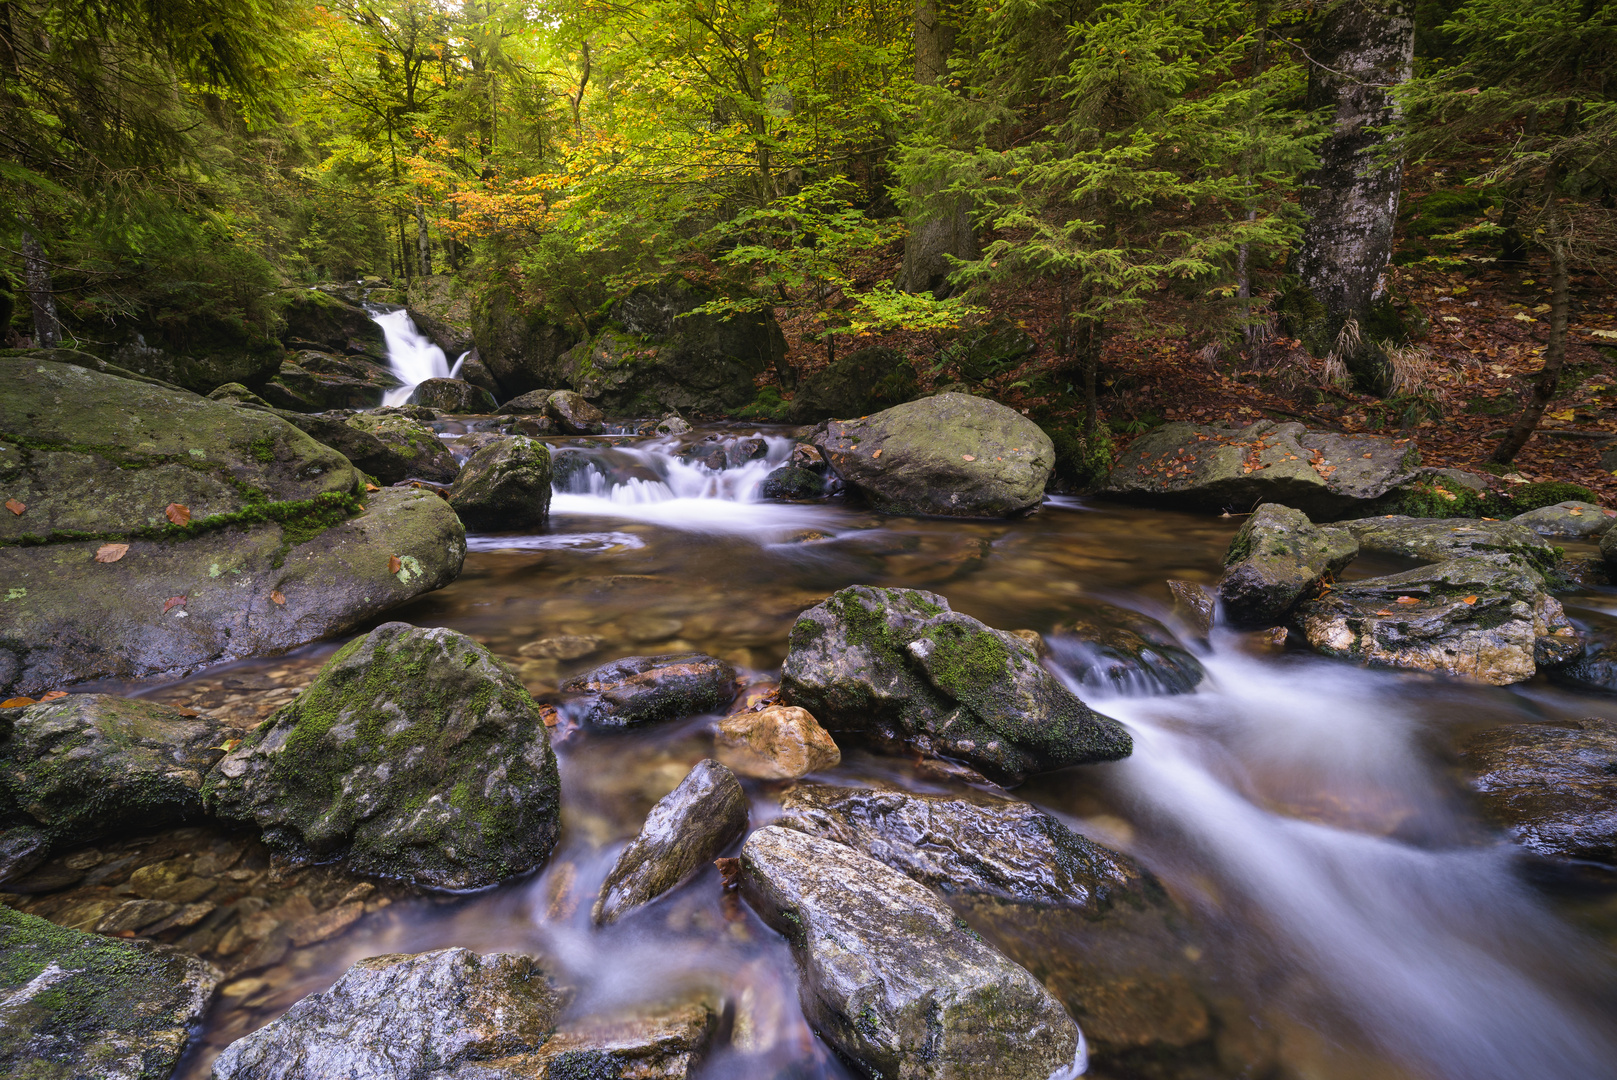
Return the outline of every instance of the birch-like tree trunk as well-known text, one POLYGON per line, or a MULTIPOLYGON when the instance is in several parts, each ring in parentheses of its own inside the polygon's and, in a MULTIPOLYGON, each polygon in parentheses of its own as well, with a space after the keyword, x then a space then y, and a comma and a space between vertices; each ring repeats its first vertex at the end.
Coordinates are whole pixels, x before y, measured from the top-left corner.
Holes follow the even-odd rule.
POLYGON ((25 224, 22 233, 22 248, 24 265, 25 287, 32 307, 35 347, 52 349, 61 343, 61 327, 55 302, 49 263, 33 231, 25 224))
MULTIPOLYGON (((906 293, 939 292, 945 289, 947 276, 952 269, 947 256, 968 260, 980 258, 980 251, 970 219, 971 204, 969 198, 945 192, 946 183, 940 178, 912 186, 907 236, 899 285, 906 293)), ((915 0, 913 37, 914 47, 914 80, 921 85, 936 85, 945 77, 953 35, 940 12, 937 0, 915 0)))

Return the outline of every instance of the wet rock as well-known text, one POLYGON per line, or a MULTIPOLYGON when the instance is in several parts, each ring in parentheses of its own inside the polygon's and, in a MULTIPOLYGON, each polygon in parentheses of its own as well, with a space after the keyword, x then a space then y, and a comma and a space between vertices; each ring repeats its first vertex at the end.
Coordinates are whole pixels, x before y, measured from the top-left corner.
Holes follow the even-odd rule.
POLYGON ((1608 719, 1592 718, 1582 720, 1507 726, 1476 735, 1463 750, 1460 760, 1491 819, 1527 850, 1545 856, 1617 863, 1617 725, 1608 719))
POLYGON ((1617 512, 1591 503, 1571 500, 1529 511, 1510 519, 1511 523, 1529 529, 1541 537, 1556 538, 1593 539, 1604 536, 1617 521, 1617 512))
POLYGON ((562 387, 570 384, 561 359, 578 339, 572 330, 548 320, 539 312, 528 309, 509 288, 495 286, 485 291, 472 312, 471 325, 479 355, 502 389, 502 396, 513 397, 544 387, 562 387))
POLYGON ((386 469, 389 473, 440 483, 453 483, 460 469, 450 451, 432 430, 419 421, 404 415, 375 412, 357 414, 346 419, 348 425, 375 438, 387 448, 392 458, 386 469))
POLYGON ((1533 531, 1513 521, 1494 521, 1386 516, 1342 522, 1341 527, 1352 533, 1361 552, 1392 554, 1433 562, 1456 558, 1518 564, 1540 575, 1554 565, 1557 557, 1554 548, 1533 531))
POLYGON ((1280 623, 1299 601, 1316 593, 1324 578, 1338 575, 1357 555, 1360 547, 1353 534, 1342 529, 1316 527, 1303 512, 1270 502, 1261 506, 1247 519, 1231 544, 1226 557, 1224 574, 1219 584, 1219 596, 1228 619, 1239 627, 1266 627, 1280 623))
POLYGON ((828 366, 802 380, 795 391, 788 416, 792 423, 807 424, 835 417, 850 418, 868 415, 914 399, 922 393, 913 368, 907 356, 897 350, 877 347, 856 350, 839 356, 828 366))
POLYGON ((721 721, 715 743, 715 752, 720 761, 738 774, 755 778, 776 780, 793 779, 834 767, 841 762, 841 754, 833 739, 806 710, 790 706, 770 705, 760 710, 735 713, 721 721))
POLYGON ((593 635, 557 635, 536 640, 520 647, 519 654, 525 658, 538 659, 574 660, 588 656, 600 650, 604 642, 603 638, 593 635))
POLYGON ((1146 615, 1098 602, 1089 606, 1086 615, 1059 624, 1051 630, 1047 645, 1056 662, 1085 686, 1131 694, 1189 693, 1204 679, 1202 665, 1164 625, 1146 615))
POLYGON ((224 755, 218 746, 231 731, 213 719, 186 716, 163 704, 99 694, 75 694, 5 713, 6 732, 0 739, 0 814, 39 830, 54 850, 114 833, 153 829, 204 814, 200 791, 205 774, 224 755))
POLYGON ((50 849, 50 836, 44 830, 30 826, 13 826, 0 831, 0 883, 9 882, 28 874, 42 863, 48 857, 50 849))
POLYGON ((808 470, 784 465, 769 473, 759 487, 759 496, 764 499, 799 501, 817 499, 824 493, 824 480, 820 475, 808 470))
POLYGON ((1314 521, 1333 520, 1372 505, 1419 466, 1419 452, 1414 440, 1308 431, 1301 424, 1263 421, 1241 428, 1170 422, 1134 441, 1121 456, 1098 493, 1116 498, 1166 505, 1245 513, 1265 501, 1301 509, 1314 521))
POLYGON ((657 423, 654 430, 655 434, 663 436, 675 436, 688 433, 692 430, 691 425, 682 417, 675 413, 670 413, 663 416, 661 420, 657 423))
POLYGON ((1098 915, 1121 897, 1156 893, 1158 886, 1134 861, 1071 831, 1058 821, 1026 803, 983 796, 943 796, 798 783, 781 800, 783 816, 773 823, 852 847, 918 882, 948 894, 975 893, 1037 904, 1077 907, 1098 915))
MULTIPOLYGON (((460 379, 486 392, 492 400, 498 402, 503 394, 502 388, 487 366, 483 362, 475 347, 471 347, 469 351, 446 350, 446 356, 459 356, 464 351, 464 357, 458 361, 460 379)), ((468 335, 467 344, 471 344, 468 335)))
POLYGON ((803 1012, 820 1036, 867 1074, 916 1078, 974 1076, 983 1080, 1019 1080, 1050 1077, 1074 1066, 1082 1036, 1063 1008, 1038 982, 961 925, 950 910, 921 885, 849 847, 773 825, 753 832, 742 851, 742 894, 763 919, 787 937, 799 966, 803 1012))
POLYGON ((496 410, 498 415, 534 415, 546 413, 550 396, 556 391, 550 389, 538 388, 516 396, 507 401, 496 410))
POLYGON ((282 292, 278 298, 283 324, 282 341, 302 340, 337 353, 347 350, 350 342, 355 342, 373 355, 386 356, 385 337, 381 329, 357 303, 349 302, 320 289, 299 289, 282 292))
POLYGON ((577 435, 596 434, 603 430, 604 414, 581 395, 572 391, 562 390, 553 393, 547 401, 547 413, 553 418, 564 433, 577 435))
POLYGON ((0 692, 35 694, 91 678, 134 678, 197 667, 215 661, 287 650, 349 629, 427 591, 442 587, 457 577, 465 556, 464 528, 443 499, 421 490, 387 489, 367 496, 364 510, 351 518, 344 509, 321 511, 318 503, 302 517, 198 532, 188 539, 128 539, 128 550, 114 563, 98 563, 99 539, 0 549, 0 575, 7 583, 6 623, 0 625, 0 678, 10 677, 0 692))
POLYGON ((1585 634, 1586 644, 1584 654, 1572 662, 1549 670, 1549 677, 1552 681, 1588 690, 1617 692, 1617 629, 1607 623, 1585 634))
POLYGON ((123 942, 60 927, 38 918, 0 906, 0 1072, 22 1080, 89 1077, 99 1080, 153 1080, 169 1077, 186 1047, 193 1027, 200 1022, 221 974, 210 965, 172 949, 141 942, 123 942))
POLYGON ((735 696, 735 668, 722 660, 700 653, 675 653, 658 655, 624 657, 579 675, 560 686, 563 693, 583 695, 573 706, 581 722, 604 728, 618 728, 724 709, 735 696))
POLYGON ((343 408, 370 408, 381 404, 387 389, 397 384, 397 379, 385 372, 354 375, 340 369, 340 359, 322 353, 305 351, 297 354, 297 359, 283 362, 275 376, 261 387, 262 396, 274 407, 296 412, 314 412, 343 408))
POLYGON ((537 1051, 489 1061, 468 1062, 447 1072, 435 1073, 429 1080, 532 1080, 538 1076, 551 1080, 632 1078, 636 1080, 686 1080, 698 1064, 716 1026, 717 1017, 704 1003, 692 1003, 639 1015, 592 1017, 571 1021, 537 1051))
POLYGON ((1533 677, 1538 667, 1568 662, 1582 651, 1582 643, 1556 600, 1542 591, 1542 576, 1517 561, 1472 557, 1458 558, 1385 577, 1342 583, 1322 597, 1303 602, 1295 618, 1310 645, 1317 651, 1374 666, 1445 672, 1504 686, 1533 677))
POLYGON ((950 610, 944 597, 924 591, 853 586, 802 614, 792 629, 782 675, 782 703, 806 707, 832 734, 849 733, 875 742, 959 759, 995 778, 1008 781, 1064 766, 1128 756, 1133 744, 1117 721, 1093 712, 1039 664, 1033 648, 1020 638, 950 610))
POLYGON ((410 395, 409 402, 428 407, 440 412, 455 414, 480 414, 493 413, 497 407, 495 399, 487 389, 458 378, 431 378, 418 383, 410 395))
POLYGON ((213 1080, 329 1080, 336 1077, 364 1077, 368 1080, 428 1080, 472 1062, 496 1059, 541 1047, 554 1030, 566 998, 535 960, 526 956, 496 953, 480 956, 460 947, 414 955, 389 954, 358 961, 327 991, 306 996, 270 1024, 230 1044, 213 1064, 213 1080))
POLYGON ((408 478, 408 461, 390 445, 360 427, 346 423, 352 413, 343 412, 307 414, 275 409, 274 414, 319 442, 341 453, 357 468, 372 477, 381 485, 390 485, 408 478))
POLYGON ((495 439, 474 452, 462 468, 449 494, 449 504, 468 527, 485 531, 522 529, 541 526, 547 521, 552 491, 549 450, 544 443, 521 435, 495 439))
POLYGON ((1048 436, 1025 416, 989 400, 963 394, 946 393, 904 404, 857 420, 829 422, 815 442, 838 475, 882 512, 970 517, 1004 517, 1027 513, 1039 507, 1054 464, 1054 448, 1048 436))
POLYGON ((808 443, 799 443, 793 446, 787 461, 789 467, 808 471, 822 476, 827 472, 829 467, 818 447, 808 443))
POLYGON ((678 787, 654 806, 638 835, 623 852, 604 881, 592 911, 592 920, 598 925, 612 924, 630 911, 670 891, 704 867, 746 830, 748 801, 736 777, 722 764, 706 759, 695 766, 678 787))
POLYGON ((1215 598, 1206 586, 1179 579, 1168 579, 1166 584, 1175 602, 1174 613, 1192 628, 1204 635, 1212 629, 1215 611, 1215 598))
POLYGON ((1609 567, 1617 571, 1617 529, 1612 529, 1602 535, 1599 546, 1600 553, 1609 567))
POLYGON ((230 382, 215 388, 206 396, 211 400, 266 409, 271 408, 270 403, 240 383, 230 382))
POLYGON ((210 772, 204 797, 221 818, 258 824, 267 844, 295 859, 317 861, 343 858, 351 870, 444 889, 478 888, 543 865, 559 831, 557 766, 538 707, 508 668, 470 638, 446 629, 422 629, 388 622, 340 650, 299 697, 270 717, 210 772))

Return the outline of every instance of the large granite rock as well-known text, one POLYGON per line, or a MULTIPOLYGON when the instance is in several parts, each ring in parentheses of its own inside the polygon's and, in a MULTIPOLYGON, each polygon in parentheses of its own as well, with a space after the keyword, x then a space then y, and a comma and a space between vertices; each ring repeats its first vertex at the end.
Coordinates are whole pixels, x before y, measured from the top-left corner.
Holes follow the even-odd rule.
POLYGON ((735 695, 735 671, 730 664, 700 652, 624 657, 576 676, 559 687, 565 693, 578 696, 568 706, 581 722, 600 728, 615 729, 724 709, 735 695))
POLYGON ((1432 563, 1455 558, 1477 559, 1503 565, 1518 565, 1540 575, 1554 566, 1557 558, 1554 546, 1542 539, 1535 531, 1515 522, 1460 519, 1418 518, 1390 515, 1343 522, 1340 527, 1351 533, 1361 552, 1393 554, 1432 563))
POLYGON ((464 557, 463 529, 445 504, 419 492, 381 492, 365 500, 360 473, 343 457, 271 414, 45 360, 0 357, 0 484, 25 511, 0 515, 0 694, 34 694, 95 677, 133 678, 293 647, 345 629, 456 577, 464 557))
POLYGON ((506 530, 540 527, 547 521, 552 492, 550 456, 547 446, 538 440, 522 436, 509 436, 494 439, 473 452, 461 469, 449 494, 450 505, 469 528, 484 530, 506 530))
POLYGON ((1204 668, 1165 625, 1143 614, 1103 603, 1092 602, 1082 605, 1077 615, 1054 626, 1038 643, 1048 649, 1056 664, 1086 687, 1131 695, 1189 693, 1204 679, 1204 668))
POLYGON ((807 708, 830 732, 855 735, 877 744, 958 758, 996 779, 1015 781, 1031 773, 1127 756, 1133 747, 1129 735, 1117 721, 1093 712, 1038 662, 1033 646, 1026 640, 950 610, 944 597, 923 591, 852 586, 802 614, 791 631, 781 684, 782 702, 807 708))
POLYGON ((722 765, 708 759, 697 764, 677 787, 654 806, 638 835, 622 853, 604 881, 591 913, 596 925, 612 924, 630 911, 670 891, 712 861, 747 829, 748 800, 735 776, 722 765))
POLYGON ((384 469, 389 474, 441 483, 453 483, 460 469, 450 451, 431 429, 419 421, 398 413, 359 413, 348 418, 346 424, 374 438, 386 447, 391 456, 384 469))
POLYGON ((278 297, 283 341, 305 343, 331 353, 362 352, 379 357, 386 357, 385 336, 380 327, 363 308, 325 289, 310 288, 283 291, 278 297))
POLYGON ((815 440, 828 463, 847 484, 867 498, 875 508, 884 512, 969 517, 1002 517, 1028 513, 1039 507, 1056 458, 1052 441, 1037 425, 1012 409, 972 395, 946 393, 903 404, 856 420, 830 421, 815 440))
POLYGON ((843 354, 826 367, 802 380, 796 388, 789 412, 790 422, 798 424, 808 424, 831 418, 855 418, 884 410, 916 398, 921 393, 913 365, 903 353, 890 348, 865 348, 843 354))
POLYGON ((410 463, 394 444, 383 441, 361 427, 347 423, 352 414, 344 411, 329 413, 300 413, 288 410, 276 410, 275 415, 347 458, 354 466, 384 486, 408 479, 410 463))
POLYGON ((550 395, 546 402, 546 413, 555 420, 562 432, 576 435, 597 434, 603 430, 604 414, 577 392, 561 390, 550 395))
POLYGON ((1460 759, 1491 820, 1525 848, 1539 855, 1592 861, 1609 865, 1617 862, 1617 724, 1609 719, 1591 718, 1578 721, 1515 725, 1489 730, 1471 738, 1460 759))
POLYGON ((212 770, 204 790, 209 807, 222 818, 256 824, 271 847, 301 861, 343 858, 354 871, 407 880, 418 885, 447 889, 479 888, 536 868, 547 859, 559 833, 558 782, 555 758, 538 708, 514 674, 485 648, 455 631, 387 623, 339 650, 300 697, 270 717, 212 770))
POLYGON ((1265 501, 1302 509, 1313 521, 1333 520, 1368 507, 1402 482, 1420 465, 1415 440, 1307 431, 1301 424, 1264 421, 1241 428, 1170 422, 1136 440, 1123 452, 1098 494, 1165 505, 1246 513, 1265 501))
POLYGON ((721 762, 740 775, 763 779, 779 780, 794 779, 835 766, 841 762, 841 752, 831 737, 806 710, 792 706, 770 705, 760 709, 738 712, 722 719, 715 740, 715 753, 721 762))
POLYGON ((550 321, 541 313, 528 309, 508 288, 498 287, 485 292, 478 307, 472 311, 471 325, 478 353, 483 363, 498 382, 502 392, 497 397, 512 398, 543 387, 554 388, 569 385, 561 359, 579 338, 571 329, 550 321))
POLYGON ((1218 591, 1225 615, 1235 626, 1264 627, 1279 624, 1299 601, 1314 594, 1326 577, 1338 575, 1357 555, 1360 547, 1353 534, 1342 529, 1316 527, 1303 512, 1273 503, 1260 506, 1245 522, 1229 547, 1218 591))
POLYGON ((1080 1032, 1059 1002, 1023 969, 980 941, 926 888, 850 847, 772 825, 754 832, 742 850, 742 893, 762 918, 788 938, 800 971, 800 997, 806 1018, 820 1035, 866 1074, 928 1080, 971 1076, 980 1080, 1024 1080, 1077 1075, 1081 1053, 1080 1032))
POLYGON ((455 414, 480 414, 493 413, 498 405, 490 391, 463 379, 455 378, 431 378, 417 384, 409 397, 409 403, 421 405, 438 411, 455 414))
POLYGON ((221 974, 208 964, 167 947, 141 942, 126 942, 56 926, 39 918, 0 906, 0 1071, 19 1080, 168 1080, 204 1014, 221 974))
POLYGON ((1617 511, 1582 501, 1570 500, 1522 513, 1511 519, 1511 523, 1531 530, 1540 536, 1550 538, 1597 539, 1605 535, 1617 521, 1617 511))

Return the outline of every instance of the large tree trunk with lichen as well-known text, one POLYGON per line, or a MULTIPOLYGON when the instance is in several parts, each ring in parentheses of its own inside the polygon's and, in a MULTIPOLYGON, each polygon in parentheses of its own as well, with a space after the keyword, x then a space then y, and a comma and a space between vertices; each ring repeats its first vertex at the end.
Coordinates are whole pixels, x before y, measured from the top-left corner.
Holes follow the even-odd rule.
POLYGON ((1402 162, 1382 163, 1378 157, 1395 134, 1399 111, 1391 90, 1411 76, 1414 41, 1413 8, 1395 0, 1343 0, 1326 11, 1310 43, 1307 105, 1311 109, 1330 108, 1334 113, 1333 131, 1320 146, 1320 167, 1305 180, 1311 186, 1301 201, 1309 219, 1291 264, 1304 296, 1291 298, 1287 313, 1295 331, 1317 355, 1335 353, 1360 388, 1381 395, 1391 389, 1391 369, 1380 343, 1396 333, 1396 317, 1389 308, 1387 274, 1400 195, 1402 162))
MULTIPOLYGON (((911 293, 932 292, 942 295, 948 293, 946 279, 952 269, 948 256, 971 261, 981 256, 970 218, 971 204, 968 198, 946 192, 947 181, 939 176, 912 186, 903 264, 899 281, 900 288, 911 293)), ((941 15, 937 0, 914 0, 914 79, 919 85, 937 85, 945 78, 953 33, 941 15)))

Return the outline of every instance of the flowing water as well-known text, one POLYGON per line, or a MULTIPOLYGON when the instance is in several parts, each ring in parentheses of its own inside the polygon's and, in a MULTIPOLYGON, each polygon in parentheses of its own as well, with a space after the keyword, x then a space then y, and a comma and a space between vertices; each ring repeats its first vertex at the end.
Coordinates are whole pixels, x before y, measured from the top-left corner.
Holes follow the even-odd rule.
MULTIPOLYGON (((1020 958, 1079 1011, 1095 1051, 1090 1076, 1158 1078, 1576 1080, 1617 1075, 1617 892, 1544 880, 1483 825, 1451 763, 1456 742, 1499 724, 1613 713, 1612 698, 1576 695, 1539 681, 1512 688, 1481 687, 1417 674, 1366 671, 1216 629, 1206 642, 1179 626, 1208 671, 1195 693, 1129 696, 1074 683, 1082 697, 1129 725, 1137 750, 1127 761, 1038 776, 1016 792, 1084 833, 1128 852, 1161 878, 1171 900, 1161 910, 1096 922, 1007 905, 960 908, 978 931, 1020 958)), ((474 537, 461 579, 389 617, 465 631, 507 659, 541 698, 572 673, 624 655, 698 649, 727 658, 754 682, 775 677, 798 612, 851 583, 928 588, 989 625, 1046 631, 1099 599, 1173 622, 1165 578, 1214 581, 1237 521, 1056 497, 1029 520, 982 522, 881 516, 836 502, 779 505, 755 500, 757 483, 790 452, 786 434, 730 426, 670 439, 551 439, 559 476, 548 529, 474 537), (598 650, 572 661, 523 658, 522 644, 561 634, 598 638, 598 650)), ((543 872, 470 897, 418 897, 394 889, 341 935, 264 959, 219 958, 232 979, 181 1075, 202 1078, 220 1046, 261 1025, 365 955, 451 946, 542 953, 579 992, 576 1011, 609 1011, 700 994, 727 1016, 716 1048, 697 1075, 716 1079, 851 1076, 803 1022, 788 950, 710 872, 609 929, 592 929, 587 916, 600 881, 651 805, 711 750, 714 716, 616 737, 557 728, 564 805, 564 837, 543 872)), ((124 689, 254 720, 309 679, 335 643, 281 658, 234 665, 175 682, 124 689)), ((846 748, 843 764, 815 780, 958 792, 967 783, 926 763, 846 748)), ((327 897, 348 885, 259 871, 249 852, 240 880, 327 897)), ((1575 616, 1617 615, 1617 592, 1595 590, 1567 601, 1575 616)), ((754 827, 777 814, 780 785, 748 782, 754 827)), ((225 843, 192 829, 178 843, 225 843)), ((1368 558, 1352 574, 1385 572, 1368 558)))
POLYGON ((383 330, 390 367, 403 385, 385 392, 383 405, 398 406, 407 402, 416 385, 428 378, 456 378, 466 354, 457 359, 454 365, 450 365, 444 352, 418 329, 405 308, 387 310, 378 305, 366 305, 372 319, 383 330))

